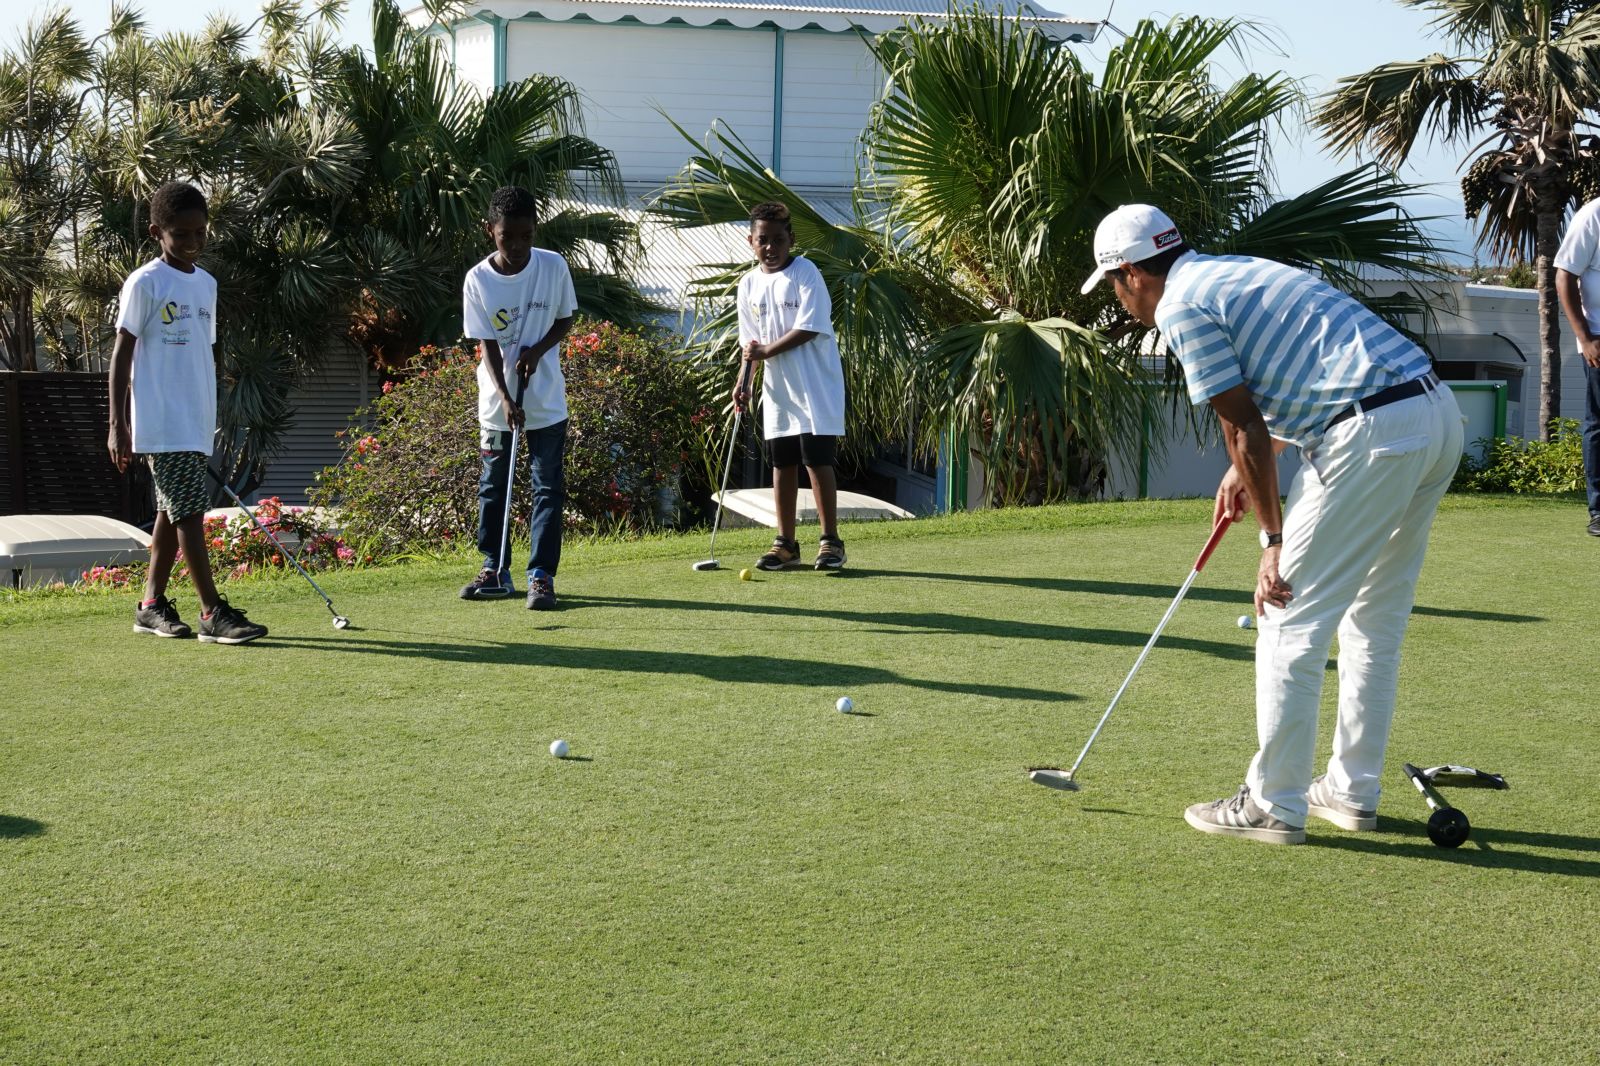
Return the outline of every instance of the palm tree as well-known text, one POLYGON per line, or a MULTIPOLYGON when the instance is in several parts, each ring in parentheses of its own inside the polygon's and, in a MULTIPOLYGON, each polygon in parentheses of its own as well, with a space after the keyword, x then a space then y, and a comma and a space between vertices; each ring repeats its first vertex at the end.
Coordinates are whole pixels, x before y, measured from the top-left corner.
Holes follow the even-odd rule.
MULTIPOLYGON (((1033 29, 974 10, 937 24, 917 24, 876 44, 889 86, 862 138, 870 161, 859 184, 854 224, 835 226, 761 165, 732 132, 716 129, 653 208, 680 227, 740 221, 758 200, 780 198, 791 206, 798 243, 829 282, 851 398, 851 435, 859 440, 897 439, 913 411, 918 445, 928 450, 950 429, 954 440, 976 442, 997 503, 1092 495, 1103 487, 1109 454, 1133 451, 1162 383, 1177 404, 1176 369, 1148 356, 1148 333, 1129 319, 1104 287, 1082 297, 1077 287, 1092 269, 1092 232, 1101 217, 1123 202, 1150 202, 1166 206, 1192 243, 1206 250, 1258 254, 1317 270, 1353 287, 1362 263, 1410 271, 1433 247, 1395 201, 1411 189, 1373 166, 1360 168, 1277 204, 1269 197, 1268 125, 1298 103, 1297 90, 1285 75, 1249 75, 1230 85, 1213 84, 1208 65, 1218 51, 1239 45, 1250 28, 1236 20, 1177 19, 1164 26, 1145 21, 1113 51, 1098 82, 1072 51, 1033 29)), ((723 310, 699 341, 703 358, 725 382, 734 359, 727 296, 741 266, 727 265, 704 278, 700 292, 723 310)))
MULTIPOLYGON (((58 210, 75 224, 70 261, 53 263, 45 305, 57 318, 75 318, 97 346, 110 343, 110 313, 122 277, 149 253, 144 204, 154 187, 174 177, 198 182, 210 197, 212 240, 203 264, 217 276, 225 303, 219 322, 219 418, 224 462, 236 483, 249 481, 278 446, 292 419, 290 390, 326 356, 330 338, 346 334, 380 366, 397 367, 424 342, 455 340, 459 330, 459 277, 485 250, 478 218, 494 187, 515 182, 530 188, 546 210, 540 240, 572 261, 582 311, 628 322, 649 309, 624 275, 637 241, 634 229, 611 211, 585 206, 618 186, 613 156, 578 130, 574 89, 556 78, 531 78, 482 97, 455 80, 436 42, 409 27, 389 0, 373 5, 374 54, 338 47, 331 36, 343 3, 270 0, 254 24, 214 17, 200 33, 153 37, 127 8, 115 10, 111 30, 91 45, 78 45, 78 65, 60 76, 59 98, 76 102, 81 113, 45 168, 59 184, 71 179, 58 210)), ((8 106, 11 78, 25 73, 10 61, 0 65, 0 108, 8 106)), ((6 254, 0 287, 24 273, 6 254)), ((20 212, 0 187, 0 220, 20 212)))
POLYGON ((495 187, 517 183, 532 192, 540 205, 539 244, 568 258, 583 313, 631 324, 652 310, 625 277, 638 249, 636 228, 617 213, 594 204, 621 200, 620 180, 613 153, 582 134, 576 88, 562 79, 539 74, 498 88, 485 98, 457 77, 438 40, 409 25, 391 0, 376 0, 372 10, 373 54, 346 50, 308 86, 313 96, 349 120, 365 161, 348 197, 301 206, 347 232, 365 281, 351 334, 380 365, 398 366, 422 341, 443 339, 459 326, 459 277, 487 251, 480 229, 482 213, 495 187))
POLYGON ((1539 297, 1542 384, 1540 409, 1541 439, 1548 439, 1551 423, 1560 413, 1559 308, 1555 294, 1553 262, 1568 209, 1600 193, 1600 138, 1585 132, 1587 114, 1600 105, 1600 6, 1590 0, 1401 0, 1436 13, 1433 24, 1457 54, 1388 63, 1340 81, 1314 118, 1332 147, 1349 152, 1364 147, 1390 167, 1405 162, 1423 132, 1448 143, 1478 142, 1466 152, 1470 163, 1461 185, 1468 219, 1480 219, 1478 245, 1502 259, 1533 260, 1539 297))
POLYGON ((71 222, 81 175, 69 165, 70 146, 82 110, 77 87, 91 66, 91 48, 74 23, 65 13, 55 12, 29 24, 16 51, 0 55, 0 367, 15 370, 38 370, 36 300, 51 272, 55 244, 63 228, 71 222))

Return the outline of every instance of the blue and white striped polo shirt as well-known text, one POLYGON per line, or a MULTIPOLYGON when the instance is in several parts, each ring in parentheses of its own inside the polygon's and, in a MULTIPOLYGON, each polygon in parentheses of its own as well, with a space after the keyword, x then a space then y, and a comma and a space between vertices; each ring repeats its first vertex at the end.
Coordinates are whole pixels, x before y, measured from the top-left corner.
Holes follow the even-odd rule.
POLYGON ((1358 301, 1307 272, 1269 260, 1240 256, 1211 256, 1190 252, 1174 262, 1155 313, 1157 327, 1183 368, 1191 401, 1196 405, 1243 383, 1257 404, 1272 435, 1298 445, 1313 444, 1330 419, 1352 403, 1392 385, 1419 377, 1431 369, 1426 353, 1358 301))

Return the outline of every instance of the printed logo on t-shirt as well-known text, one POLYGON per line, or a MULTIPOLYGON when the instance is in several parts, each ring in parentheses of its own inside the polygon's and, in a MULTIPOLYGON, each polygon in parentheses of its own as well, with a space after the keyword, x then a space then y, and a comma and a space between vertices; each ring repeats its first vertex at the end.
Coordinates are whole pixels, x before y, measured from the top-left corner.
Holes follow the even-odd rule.
POLYGON ((505 331, 521 316, 517 309, 500 308, 495 311, 492 317, 492 325, 497 332, 505 331))
POLYGON ((168 300, 160 309, 159 318, 165 328, 161 331, 163 344, 174 347, 185 346, 189 343, 190 328, 181 324, 196 317, 190 305, 168 300))

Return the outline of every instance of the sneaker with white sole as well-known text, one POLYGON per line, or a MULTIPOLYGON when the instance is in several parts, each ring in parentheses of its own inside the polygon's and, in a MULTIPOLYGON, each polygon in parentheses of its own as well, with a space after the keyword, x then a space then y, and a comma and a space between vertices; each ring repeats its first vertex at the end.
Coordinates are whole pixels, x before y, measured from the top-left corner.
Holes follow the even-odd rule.
POLYGON ((1325 780, 1325 774, 1314 778, 1307 793, 1308 813, 1347 830, 1356 831, 1368 831, 1376 829, 1377 818, 1375 809, 1366 809, 1340 800, 1325 780))
POLYGON ((164 596, 159 596, 149 606, 142 603, 136 608, 133 631, 137 633, 150 634, 160 637, 185 639, 194 636, 191 627, 181 619, 174 602, 164 596))
POLYGON ((234 607, 224 598, 209 615, 201 614, 198 638, 200 642, 233 645, 245 644, 267 635, 267 627, 248 620, 244 611, 234 607))
POLYGON ((1272 844, 1302 844, 1306 837, 1304 827, 1294 827, 1259 809, 1250 799, 1250 788, 1245 784, 1234 796, 1191 806, 1185 811, 1185 819, 1191 826, 1203 832, 1238 837, 1272 844))
POLYGON ((484 567, 475 578, 460 590, 459 597, 465 600, 489 600, 510 598, 516 591, 508 570, 497 570, 492 567, 484 567))

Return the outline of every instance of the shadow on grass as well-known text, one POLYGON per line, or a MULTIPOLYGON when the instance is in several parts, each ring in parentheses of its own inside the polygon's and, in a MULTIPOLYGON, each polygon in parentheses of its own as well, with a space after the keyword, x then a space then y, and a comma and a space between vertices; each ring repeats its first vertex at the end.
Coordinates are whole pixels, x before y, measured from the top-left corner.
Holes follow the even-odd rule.
MULTIPOLYGON (((836 577, 918 578, 990 585, 1001 585, 1069 593, 1124 596, 1143 596, 1170 600, 1175 596, 1181 582, 1169 585, 1149 583, 1042 577, 1015 577, 980 574, 960 574, 863 568, 852 568, 829 576, 836 577)), ((1413 613, 1426 616, 1503 623, 1537 623, 1548 620, 1541 616, 1488 611, 1439 608, 1418 605, 1413 608, 1413 613)), ((1252 606, 1252 596, 1248 589, 1228 589, 1207 587, 1196 584, 1186 595, 1187 600, 1230 604, 1244 608, 1252 606)))
POLYGON ((941 692, 1043 702, 1078 701, 1081 696, 1056 690, 907 677, 885 668, 846 663, 829 663, 755 655, 713 655, 705 653, 614 648, 571 647, 492 641, 460 643, 394 641, 363 634, 360 638, 296 636, 275 637, 276 643, 351 653, 390 655, 400 659, 421 657, 447 662, 511 665, 620 673, 693 675, 718 683, 751 683, 802 686, 840 686, 899 685, 941 692))
POLYGON ((0 814, 0 839, 17 838, 40 835, 45 832, 45 824, 36 820, 18 816, 0 814))
POLYGON ((1427 840, 1425 822, 1385 818, 1379 818, 1379 831, 1415 835, 1416 841, 1397 842, 1352 835, 1327 836, 1315 835, 1307 838, 1308 845, 1369 854, 1430 860, 1482 868, 1519 870, 1588 878, 1600 877, 1600 861, 1539 855, 1506 849, 1515 846, 1582 852, 1600 852, 1600 839, 1557 834, 1498 829, 1473 826, 1468 840, 1457 849, 1439 848, 1427 840))
MULTIPOLYGON (((1019 621, 1008 621, 940 612, 886 612, 807 608, 784 605, 726 603, 626 597, 570 596, 563 599, 565 609, 600 608, 646 608, 779 616, 821 618, 864 626, 890 626, 894 631, 1026 639, 1141 648, 1149 641, 1149 633, 1019 621)), ((1162 646, 1193 651, 1223 659, 1254 662, 1254 649, 1246 645, 1163 635, 1162 646)))

